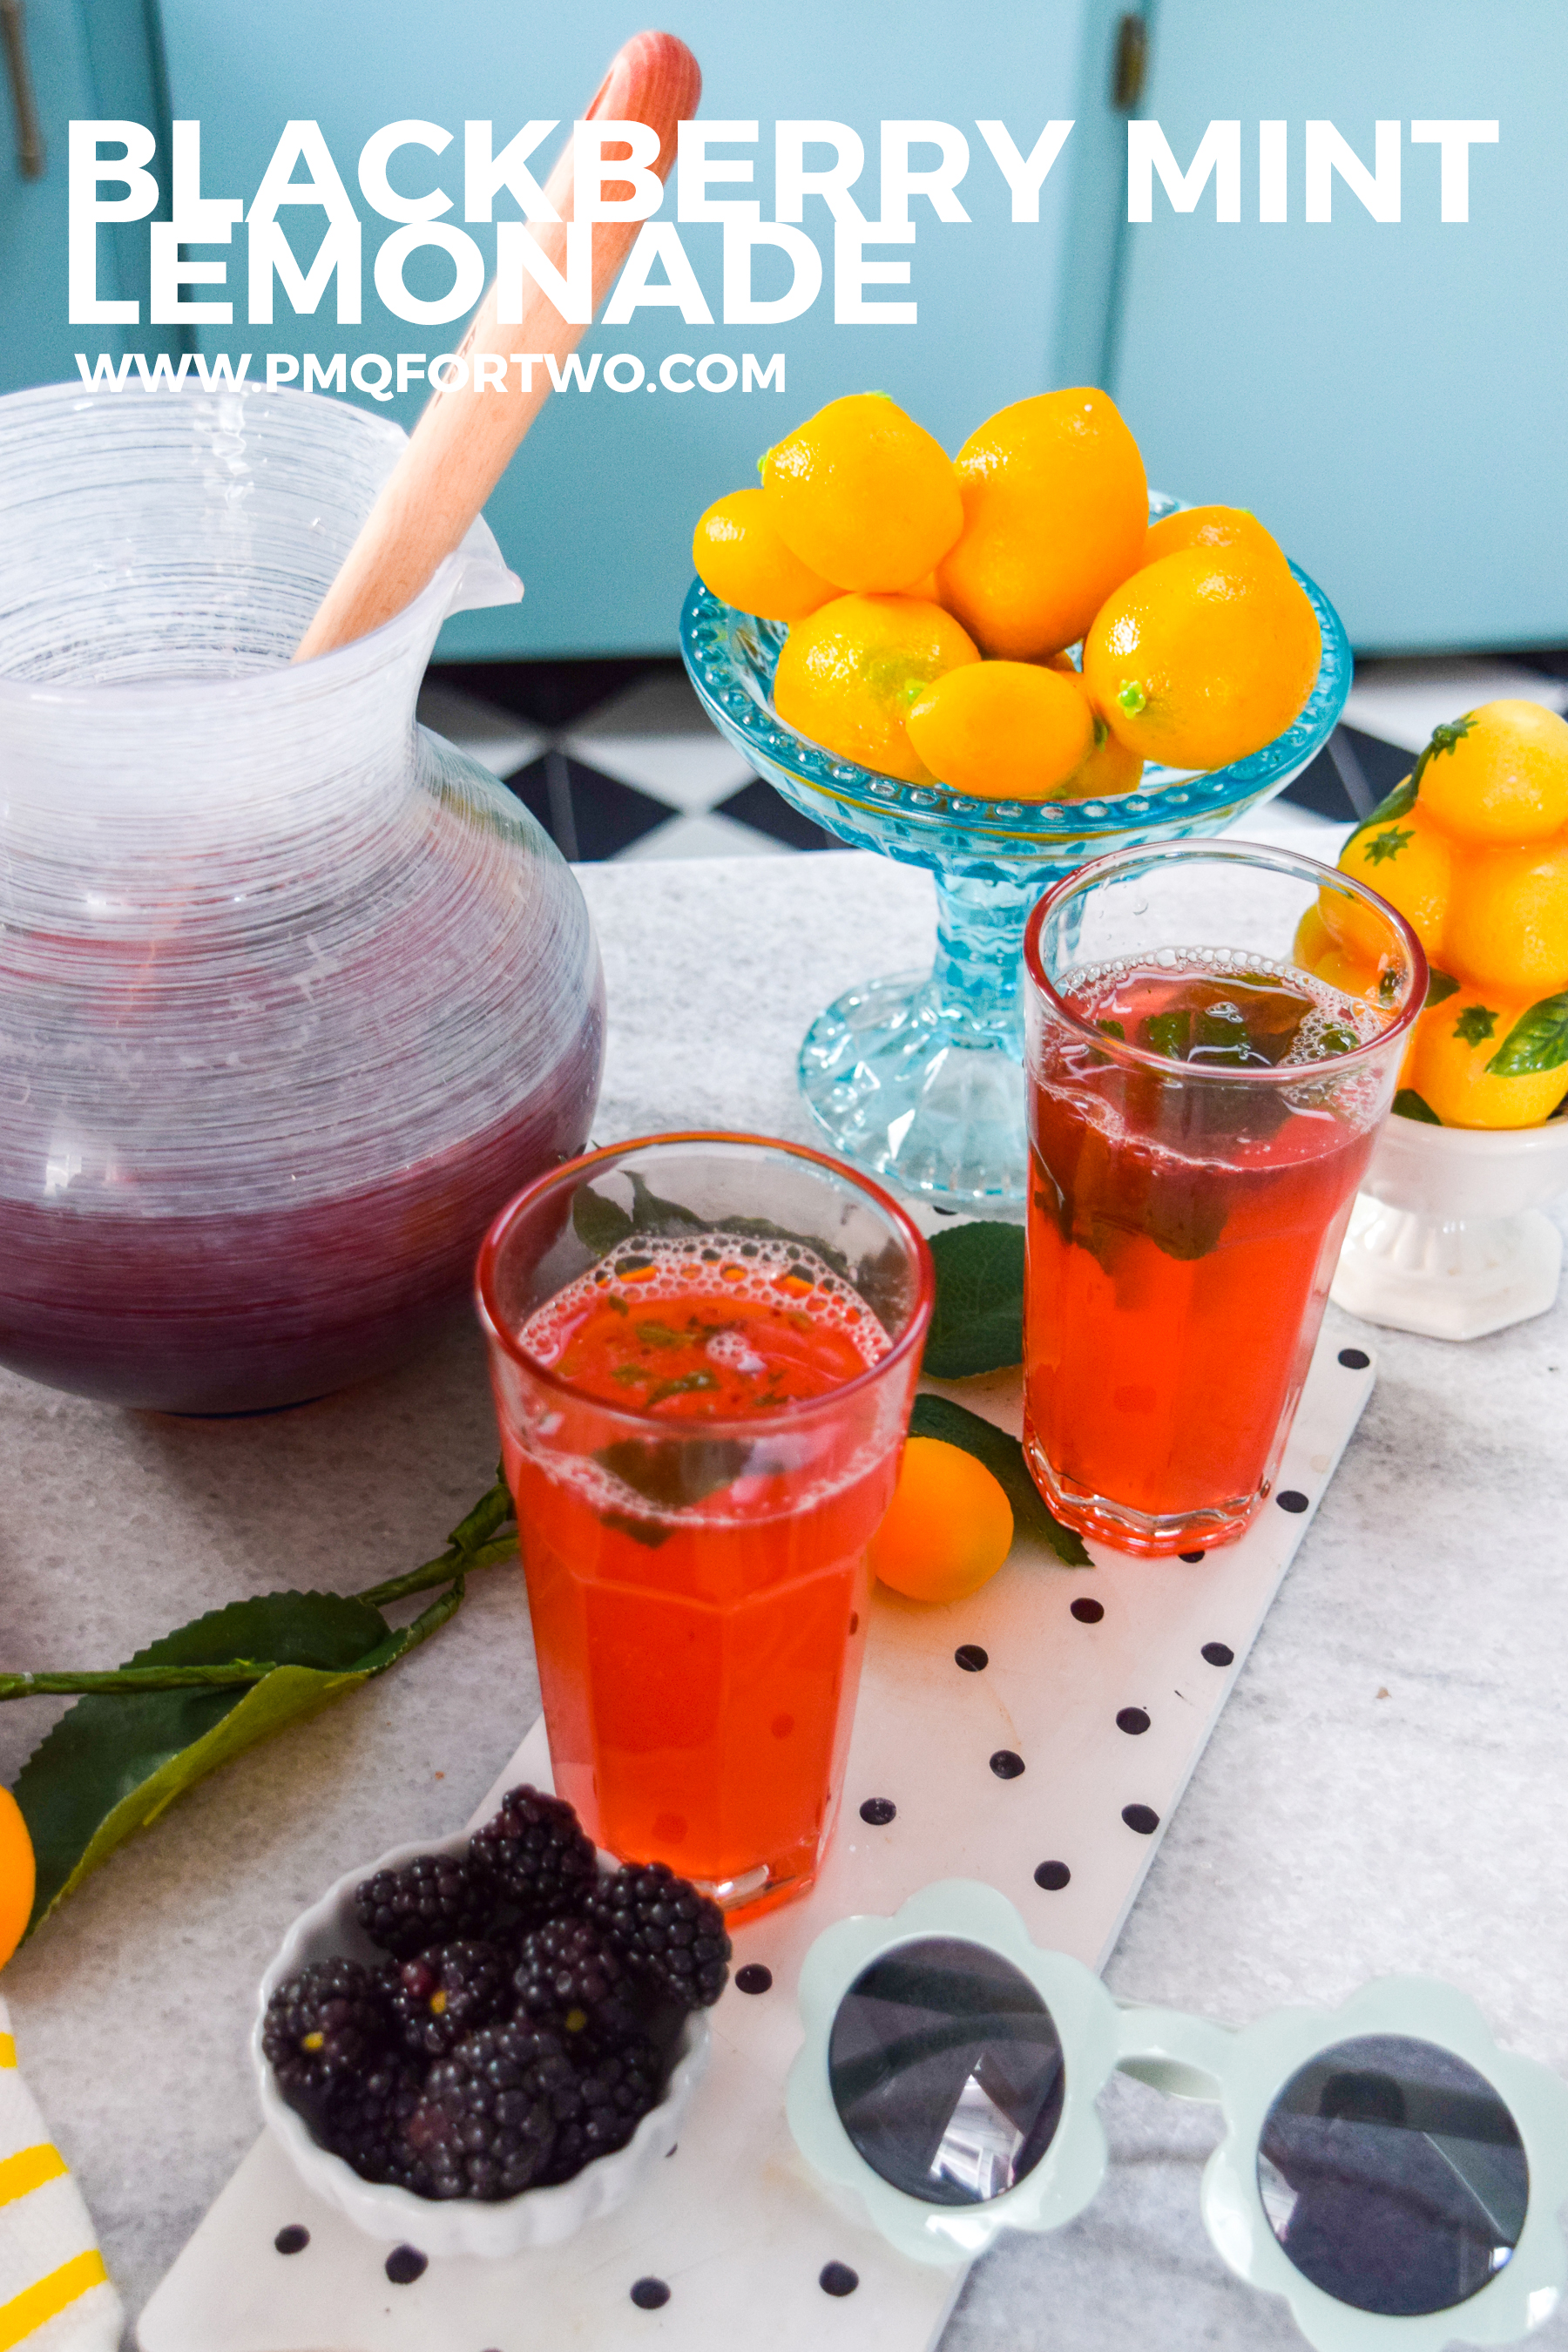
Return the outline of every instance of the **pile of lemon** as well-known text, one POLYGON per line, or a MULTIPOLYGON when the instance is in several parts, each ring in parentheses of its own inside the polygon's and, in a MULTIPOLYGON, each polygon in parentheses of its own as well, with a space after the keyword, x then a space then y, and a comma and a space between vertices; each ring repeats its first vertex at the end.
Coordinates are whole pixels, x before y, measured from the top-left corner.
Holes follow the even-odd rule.
MULTIPOLYGON (((1529 700, 1500 699, 1437 727, 1409 776, 1348 840, 1338 864, 1405 914, 1420 939, 1432 971, 1426 1003, 1411 1034, 1396 1108, 1440 1124, 1499 1129, 1543 1123, 1568 1097, 1568 722, 1529 700)), ((1377 1002, 1381 931, 1356 901, 1326 887, 1297 933, 1298 960, 1338 987, 1377 1002)))
POLYGON ((698 521, 692 551, 699 575, 722 602, 791 626, 774 677, 774 708, 789 726, 832 751, 902 781, 1015 801, 1087 800, 1133 790, 1147 760, 1194 772, 1219 768, 1263 748, 1297 718, 1317 677, 1321 644, 1314 611, 1271 535, 1247 511, 1217 507, 1187 509, 1149 526, 1147 482, 1137 444, 1109 396, 1080 387, 1042 394, 1003 408, 967 440, 955 458, 884 394, 865 393, 837 399, 766 452, 759 488, 721 498, 698 521))

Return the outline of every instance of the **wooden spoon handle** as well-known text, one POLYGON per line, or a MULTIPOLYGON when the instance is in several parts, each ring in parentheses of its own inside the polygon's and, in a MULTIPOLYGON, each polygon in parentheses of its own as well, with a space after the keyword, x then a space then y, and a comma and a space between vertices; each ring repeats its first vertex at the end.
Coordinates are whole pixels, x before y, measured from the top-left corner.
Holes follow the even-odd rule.
MULTIPOLYGON (((495 352, 504 363, 500 385, 435 392, 292 658, 302 662, 359 638, 403 610, 463 540, 551 389, 544 355, 561 364, 586 330, 565 320, 531 278, 525 278, 522 322, 503 328, 497 321, 497 287, 491 285, 459 348, 471 371, 475 357, 495 352), (506 364, 515 349, 538 355, 531 373, 506 364)), ((643 31, 619 50, 584 118, 642 121, 660 133, 658 175, 667 177, 675 158, 678 123, 696 113, 701 77, 691 50, 672 35, 643 31)), ((574 215, 573 148, 569 138, 545 189, 561 220, 539 224, 534 232, 546 258, 564 275, 567 224, 574 215)), ((597 222, 591 227, 593 307, 596 312, 637 236, 640 222, 597 222)))

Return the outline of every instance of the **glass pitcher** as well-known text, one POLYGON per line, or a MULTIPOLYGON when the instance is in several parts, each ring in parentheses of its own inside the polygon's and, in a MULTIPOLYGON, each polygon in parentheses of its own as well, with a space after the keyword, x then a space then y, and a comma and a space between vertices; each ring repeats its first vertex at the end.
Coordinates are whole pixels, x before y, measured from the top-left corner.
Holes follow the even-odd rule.
POLYGON ((479 1240, 503 1201, 586 1141, 603 1062, 603 986, 597 948, 576 878, 521 803, 475 762, 415 724, 416 689, 443 618, 521 593, 482 522, 398 617, 362 641, 297 667, 288 658, 404 442, 399 427, 345 404, 285 391, 56 387, 0 398, 0 1363, 37 1381, 123 1404, 215 1413, 272 1407, 322 1393, 410 1354, 467 1300, 479 1240))

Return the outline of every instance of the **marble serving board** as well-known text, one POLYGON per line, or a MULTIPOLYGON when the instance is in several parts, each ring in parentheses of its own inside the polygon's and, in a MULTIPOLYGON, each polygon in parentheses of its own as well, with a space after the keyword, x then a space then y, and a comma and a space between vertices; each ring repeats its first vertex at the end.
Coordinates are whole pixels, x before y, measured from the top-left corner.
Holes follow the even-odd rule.
MULTIPOLYGON (((678 2148, 626 2207, 560 2246, 500 2262, 397 2260, 312 2197, 270 2135, 259 2137, 144 2310, 137 2332, 147 2352, 626 2352, 656 2341, 676 2352, 718 2352, 742 2322, 749 2352, 789 2352, 829 2343, 849 2352, 922 2352, 939 2337, 964 2276, 896 2254, 842 2199, 819 2188, 796 2154, 783 2115, 783 2083, 800 2040, 794 1990, 803 1954, 824 1927, 849 1912, 889 1913, 916 1888, 941 1876, 976 1876, 1007 1894, 1038 1941, 1102 1968, 1163 1832, 1372 1391, 1375 1366, 1365 1349, 1322 1341, 1312 1363, 1273 1500, 1240 1543, 1194 1560, 1147 1564, 1092 1545, 1093 1570, 1069 1570, 1022 1541, 999 1576, 967 1601, 929 1608, 877 1590, 839 1827, 823 1875, 809 1897, 737 1932, 735 1963, 771 1973, 765 1990, 745 1994, 733 1981, 712 2013, 715 2052, 678 2148)), ((502 1790, 521 1780, 549 1786, 549 1750, 539 1721, 474 1817, 487 1819, 502 1790)), ((963 1396, 1016 1427, 1017 1375, 963 1396)))

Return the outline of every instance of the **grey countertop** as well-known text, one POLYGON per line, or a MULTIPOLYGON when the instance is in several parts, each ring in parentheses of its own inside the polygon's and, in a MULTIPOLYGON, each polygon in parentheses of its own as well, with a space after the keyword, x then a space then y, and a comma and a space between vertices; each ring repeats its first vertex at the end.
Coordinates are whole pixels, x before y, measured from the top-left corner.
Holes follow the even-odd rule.
MULTIPOLYGON (((1108 1972, 1115 1991, 1242 2021, 1280 2002, 1332 2000, 1374 1973, 1432 1971, 1474 1994, 1503 2040, 1568 2074, 1563 1811, 1568 1808, 1567 1300, 1531 1324, 1461 1348, 1383 1331, 1375 1396, 1168 1832, 1108 1972)), ((255 1984, 288 1922, 339 1872, 399 1841, 449 1832, 478 1802, 536 1712, 539 1695, 516 1570, 478 1579, 461 1617, 407 1666, 211 1780, 107 1864, 5 1971, 23 2066, 86 2193, 132 2314, 178 2252, 258 2128, 245 2050, 255 1984)), ((204 1423, 120 1412, 0 1376, 0 1655, 6 1664, 109 1664, 208 1606, 285 1584, 358 1590, 429 1555, 492 1475, 497 1444, 477 1332, 394 1377, 277 1417, 204 1423)), ((793 1074, 797 1039, 821 1004, 856 980, 929 960, 932 899, 927 877, 867 857, 601 865, 582 873, 605 949, 612 1016, 598 1140, 678 1125, 742 1127, 809 1139, 793 1074)), ((1166 2345, 1247 2348, 1299 2342, 1282 2307, 1232 2280, 1200 2227, 1197 2177, 1214 2134, 1208 2115, 1122 2082, 1106 2100, 1115 2166, 1090 2213, 1050 2240, 1014 2242, 979 2265, 948 2328, 943 2352, 999 2341, 1073 2352, 1144 2352, 1154 2310, 1166 2345)), ((9 1780, 52 1717, 46 1702, 0 1709, 0 1775, 9 1780)), ((1534 2340, 1568 2348, 1563 2313, 1534 2340)))

